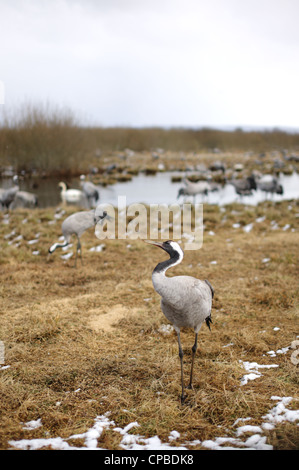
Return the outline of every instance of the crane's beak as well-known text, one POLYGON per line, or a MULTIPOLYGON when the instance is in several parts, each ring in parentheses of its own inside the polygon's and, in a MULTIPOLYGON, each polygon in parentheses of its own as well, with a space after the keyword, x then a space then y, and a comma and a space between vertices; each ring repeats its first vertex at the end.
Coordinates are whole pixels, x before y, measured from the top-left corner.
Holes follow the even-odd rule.
POLYGON ((113 217, 112 217, 106 213, 106 214, 101 217, 99 221, 95 216, 94 221, 94 223, 97 224, 97 223, 101 225, 103 225, 106 220, 111 221, 113 220, 113 217))
POLYGON ((164 249, 163 244, 164 243, 150 240, 144 240, 144 242, 149 244, 157 246, 163 249, 164 249))

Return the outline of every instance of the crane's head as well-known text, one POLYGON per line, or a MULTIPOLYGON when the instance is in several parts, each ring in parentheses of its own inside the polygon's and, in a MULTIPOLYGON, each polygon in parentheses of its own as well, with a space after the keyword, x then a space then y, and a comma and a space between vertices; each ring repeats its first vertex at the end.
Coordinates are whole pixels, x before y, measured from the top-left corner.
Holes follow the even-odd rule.
POLYGON ((100 223, 100 225, 103 225, 105 221, 109 221, 113 220, 113 217, 110 216, 107 211, 102 209, 98 206, 94 211, 94 224, 100 223))
POLYGON ((177 199, 179 199, 179 197, 186 194, 185 188, 181 187, 183 188, 180 188, 178 192, 177 199))
POLYGON ((102 211, 97 213, 95 211, 94 218, 94 222, 95 224, 99 223, 102 224, 104 223, 104 219, 109 217, 108 216, 108 215, 106 211, 102 211))
POLYGON ((157 246, 161 248, 168 253, 171 258, 175 257, 175 256, 179 255, 180 262, 182 260, 184 255, 183 251, 178 243, 171 240, 169 240, 164 242, 160 242, 148 240, 143 240, 147 243, 157 246))

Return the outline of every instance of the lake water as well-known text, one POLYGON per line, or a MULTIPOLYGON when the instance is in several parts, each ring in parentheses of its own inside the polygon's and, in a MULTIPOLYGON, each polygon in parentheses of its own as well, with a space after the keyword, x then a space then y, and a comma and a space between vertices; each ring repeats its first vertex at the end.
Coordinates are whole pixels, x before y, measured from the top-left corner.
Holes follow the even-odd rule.
MULTIPOLYGON (((117 207, 119 196, 125 196, 127 205, 137 202, 147 204, 163 203, 168 205, 178 202, 183 203, 183 198, 177 199, 178 190, 183 186, 183 182, 172 182, 171 178, 174 174, 170 172, 160 172, 155 175, 146 176, 145 174, 141 173, 128 182, 119 182, 113 185, 100 188, 100 203, 107 203, 117 207)), ((20 182, 20 189, 23 190, 33 192, 38 196, 40 208, 58 206, 61 202, 60 195, 60 191, 58 187, 59 179, 53 178, 36 180, 37 187, 32 190, 32 180, 25 179, 20 182)), ((234 188, 231 184, 227 184, 218 191, 212 192, 204 199, 204 203, 223 205, 238 201, 250 205, 254 205, 265 200, 265 193, 259 190, 253 191, 253 195, 243 197, 242 202, 236 194, 234 188)), ((283 195, 274 195, 273 200, 278 201, 286 199, 295 199, 299 197, 299 174, 295 173, 291 175, 280 175, 279 180, 285 190, 283 195)), ((6 178, 0 181, 0 187, 10 187, 12 184, 11 180, 6 178)), ((80 180, 78 178, 71 180, 71 187, 80 189, 80 180)), ((196 202, 203 202, 202 198, 199 194, 196 198, 196 202)), ((193 203, 193 198, 188 199, 193 203)))

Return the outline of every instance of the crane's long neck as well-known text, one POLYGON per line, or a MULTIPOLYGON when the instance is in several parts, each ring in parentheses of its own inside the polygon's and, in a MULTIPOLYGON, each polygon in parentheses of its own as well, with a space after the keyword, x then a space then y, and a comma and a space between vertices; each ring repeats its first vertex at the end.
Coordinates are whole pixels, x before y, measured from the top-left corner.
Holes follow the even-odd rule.
POLYGON ((154 288, 159 294, 163 297, 167 296, 167 292, 169 283, 171 283, 173 278, 168 278, 165 274, 168 269, 180 263, 183 259, 184 254, 180 247, 177 243, 171 243, 167 242, 167 247, 161 246, 169 255, 169 259, 159 263, 157 265, 153 271, 152 276, 152 280, 154 288))
POLYGON ((53 253, 57 248, 63 248, 69 245, 69 241, 65 240, 64 243, 56 243, 52 245, 49 249, 49 253, 53 253))
POLYGON ((169 253, 170 257, 169 259, 159 263, 153 271, 152 276, 152 280, 154 288, 162 297, 165 296, 165 287, 167 290, 167 286, 171 278, 168 278, 165 274, 168 269, 178 264, 182 261, 183 257, 183 252, 179 252, 174 250, 169 253))
POLYGON ((165 275, 166 272, 169 268, 174 266, 178 264, 182 261, 183 257, 181 254, 176 251, 173 251, 170 255, 169 259, 162 262, 158 263, 153 272, 153 275, 165 275))

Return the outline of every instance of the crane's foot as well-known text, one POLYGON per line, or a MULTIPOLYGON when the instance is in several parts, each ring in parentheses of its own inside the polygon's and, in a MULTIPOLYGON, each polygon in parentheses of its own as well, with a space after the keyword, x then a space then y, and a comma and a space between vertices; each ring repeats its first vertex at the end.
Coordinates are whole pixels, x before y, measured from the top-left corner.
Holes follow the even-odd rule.
POLYGON ((186 388, 192 390, 193 390, 193 386, 190 382, 186 388))
POLYGON ((187 397, 187 395, 181 395, 181 405, 183 405, 184 404, 187 397))

